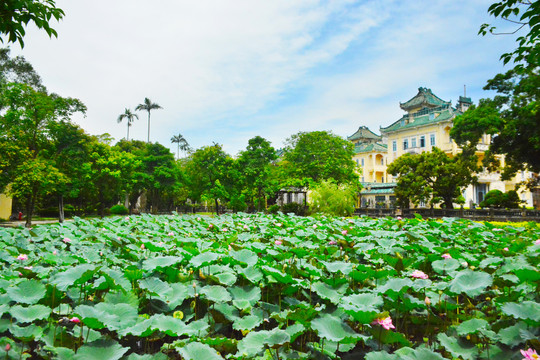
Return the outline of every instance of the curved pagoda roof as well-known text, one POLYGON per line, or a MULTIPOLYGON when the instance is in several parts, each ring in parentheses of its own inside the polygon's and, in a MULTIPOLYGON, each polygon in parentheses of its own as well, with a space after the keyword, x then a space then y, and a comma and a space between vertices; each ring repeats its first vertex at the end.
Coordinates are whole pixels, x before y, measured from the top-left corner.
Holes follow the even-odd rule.
POLYGON ((412 98, 404 103, 400 103, 400 108, 406 111, 410 111, 415 109, 427 107, 438 107, 451 104, 451 102, 447 102, 434 95, 431 89, 420 87, 417 94, 412 98))
POLYGON ((379 141, 383 138, 381 136, 377 135, 371 131, 368 127, 364 126, 360 126, 358 130, 352 135, 347 138, 347 139, 351 141, 360 140, 372 140, 379 141))

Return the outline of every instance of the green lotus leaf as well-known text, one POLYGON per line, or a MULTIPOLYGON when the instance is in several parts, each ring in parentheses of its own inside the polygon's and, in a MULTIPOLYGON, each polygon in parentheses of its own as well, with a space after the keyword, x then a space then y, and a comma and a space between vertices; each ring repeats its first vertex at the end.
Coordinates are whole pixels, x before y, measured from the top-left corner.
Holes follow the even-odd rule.
POLYGON ((399 360, 398 356, 394 354, 390 354, 385 351, 378 351, 376 352, 370 352, 366 355, 365 360, 399 360))
POLYGON ((280 329, 274 328, 273 330, 269 331, 268 336, 265 341, 265 344, 269 346, 271 348, 279 348, 280 346, 290 342, 290 335, 285 331, 280 329))
POLYGON ((46 287, 40 282, 36 280, 27 280, 25 279, 18 283, 16 286, 7 288, 7 293, 12 300, 19 303, 28 304, 35 304, 45 296, 46 292, 46 287))
POLYGON ((519 319, 530 320, 536 322, 540 322, 540 304, 536 302, 532 301, 524 301, 520 303, 505 303, 501 308, 502 312, 507 315, 512 316, 519 319))
POLYGON ((46 350, 53 352, 58 360, 73 360, 75 353, 75 351, 71 349, 64 347, 45 347, 46 350))
POLYGON ((237 347, 238 351, 235 357, 253 358, 265 348, 265 342, 268 336, 269 331, 262 330, 264 331, 253 332, 249 332, 243 339, 238 342, 237 347))
POLYGON ((109 292, 105 295, 104 302, 112 304, 128 304, 137 309, 139 305, 139 298, 132 292, 127 292, 119 291, 117 292, 109 292))
POLYGON ((49 307, 42 305, 32 305, 25 307, 18 305, 11 307, 10 314, 13 318, 16 318, 19 323, 28 323, 32 322, 36 320, 44 319, 48 318, 52 311, 49 307))
POLYGON ((321 262, 327 269, 330 273, 335 273, 340 272, 344 274, 344 275, 348 275, 352 270, 353 269, 353 265, 352 263, 340 261, 330 262, 321 261, 321 262))
POLYGON ((118 304, 100 303, 95 306, 98 314, 102 314, 102 317, 98 319, 110 330, 121 330, 132 326, 136 323, 138 315, 138 308, 128 304, 120 303, 118 304))
POLYGON ((242 275, 248 280, 252 283, 257 284, 263 279, 263 273, 257 268, 253 266, 250 266, 246 268, 243 268, 237 265, 236 267, 235 265, 235 270, 238 274, 242 275))
POLYGON ((312 320, 311 324, 311 328, 317 332, 320 337, 328 340, 337 342, 354 343, 360 338, 360 334, 356 333, 352 328, 339 318, 329 314, 324 314, 312 320))
POLYGON ((152 258, 148 259, 143 262, 143 269, 146 271, 152 271, 159 267, 164 268, 169 266, 174 265, 182 261, 182 257, 174 256, 159 256, 152 258))
POLYGON ((225 272, 215 275, 220 284, 228 286, 231 286, 235 284, 237 280, 237 278, 235 274, 231 272, 225 272))
POLYGON ((86 305, 79 305, 74 309, 74 313, 79 316, 80 320, 82 321, 84 325, 92 329, 101 329, 105 328, 103 321, 105 316, 100 310, 95 307, 86 305))
POLYGON ((489 324, 486 320, 482 319, 471 319, 462 323, 456 327, 457 334, 461 336, 469 334, 475 333, 478 331, 487 329, 489 324))
POLYGON ((501 329, 498 333, 499 341, 503 344, 507 345, 511 347, 514 347, 521 344, 526 342, 528 340, 522 336, 522 331, 526 330, 529 326, 524 322, 518 322, 517 324, 501 329))
POLYGON ((186 336, 192 336, 205 337, 207 333, 207 330, 210 326, 209 322, 208 324, 208 319, 202 319, 195 321, 191 321, 187 326, 184 332, 186 336))
POLYGON ((444 346, 447 351, 451 353, 454 358, 460 358, 464 360, 475 360, 478 356, 478 348, 475 346, 470 344, 466 344, 462 341, 454 337, 450 337, 443 333, 441 333, 436 337, 443 347, 444 346))
POLYGON ((450 291, 457 294, 464 293, 470 297, 474 297, 482 294, 486 287, 488 287, 492 284, 493 280, 490 274, 483 272, 466 269, 457 273, 453 280, 450 283, 450 291))
POLYGON ((236 330, 251 330, 260 325, 263 321, 263 317, 251 314, 235 320, 233 324, 233 329, 236 330))
POLYGON ((273 277, 276 281, 287 284, 295 283, 296 281, 288 274, 286 274, 279 270, 271 267, 269 266, 264 266, 260 268, 267 276, 269 275, 273 277))
POLYGON ((197 268, 202 267, 200 266, 208 265, 217 260, 221 255, 217 253, 211 252, 205 252, 193 257, 190 261, 190 266, 197 268))
POLYGON ((227 289, 221 286, 217 285, 207 286, 201 289, 200 293, 207 299, 216 303, 227 302, 231 301, 232 298, 227 289))
POLYGON ((160 352, 160 353, 149 354, 141 355, 133 353, 128 356, 127 356, 126 360, 166 360, 169 358, 165 354, 160 352))
POLYGON ((140 281, 139 284, 140 288, 145 289, 152 295, 156 295, 160 297, 165 297, 167 293, 171 290, 169 284, 155 277, 150 277, 152 278, 147 278, 140 281))
POLYGON ((151 317, 152 323, 151 327, 160 331, 170 336, 180 336, 186 333, 187 325, 180 319, 178 319, 171 316, 167 316, 162 314, 158 314, 151 317))
POLYGON ((303 325, 299 323, 294 323, 296 324, 291 325, 286 328, 285 327, 285 332, 289 335, 291 343, 295 341, 295 339, 306 331, 306 327, 303 325))
MULTIPOLYGON (((130 281, 124 276, 124 272, 118 270, 106 268, 102 268, 100 271, 103 275, 105 277, 108 279, 112 280, 116 287, 113 288, 117 288, 119 287, 125 291, 129 291, 132 290, 132 286, 130 281)), ((141 272, 141 277, 142 275, 142 270, 141 272)))
POLYGON ((129 349, 122 346, 115 341, 111 340, 98 340, 93 342, 85 344, 79 348, 77 352, 74 357, 74 360, 119 360, 129 349))
POLYGON ((181 354, 183 359, 188 360, 202 360, 200 359, 209 360, 223 360, 223 357, 220 356, 215 349, 206 344, 201 343, 197 342, 192 342, 183 347, 177 347, 178 352, 181 354))
POLYGON ((376 291, 380 293, 385 293, 389 291, 389 290, 398 293, 405 290, 413 285, 413 281, 411 279, 407 278, 389 278, 387 282, 383 285, 376 288, 376 291))
POLYGON ((238 262, 252 266, 256 264, 258 260, 258 257, 256 253, 247 249, 243 249, 239 251, 237 251, 231 250, 228 255, 238 262))
POLYGON ((66 291, 70 286, 81 284, 89 280, 94 274, 97 266, 90 264, 81 264, 59 273, 52 277, 50 283, 56 285, 57 288, 62 291, 66 291))
POLYGON ((162 294, 161 299, 166 302, 170 309, 172 310, 183 303, 185 299, 189 298, 194 296, 194 290, 193 286, 189 286, 181 283, 174 283, 169 285, 169 290, 162 294))
POLYGON ((430 350, 424 347, 420 347, 415 349, 409 347, 405 347, 395 351, 395 353, 398 357, 399 360, 445 360, 441 355, 430 350))
POLYGON ((455 259, 451 258, 449 259, 445 259, 437 260, 432 262, 431 265, 434 271, 440 274, 447 273, 451 271, 453 271, 459 268, 460 266, 460 262, 455 259))
POLYGON ((12 335, 16 338, 20 339, 24 341, 28 341, 39 338, 42 336, 44 329, 37 325, 33 324, 23 327, 17 326, 19 325, 12 324, 9 328, 12 335))
POLYGON ((223 303, 218 303, 214 305, 213 304, 213 309, 218 311, 228 320, 232 322, 237 321, 235 320, 239 318, 239 312, 237 308, 229 304, 223 303))
POLYGON ((235 286, 228 289, 232 297, 232 301, 233 305, 242 310, 252 307, 255 304, 261 299, 261 290, 259 287, 251 286, 243 287, 239 287, 235 286))

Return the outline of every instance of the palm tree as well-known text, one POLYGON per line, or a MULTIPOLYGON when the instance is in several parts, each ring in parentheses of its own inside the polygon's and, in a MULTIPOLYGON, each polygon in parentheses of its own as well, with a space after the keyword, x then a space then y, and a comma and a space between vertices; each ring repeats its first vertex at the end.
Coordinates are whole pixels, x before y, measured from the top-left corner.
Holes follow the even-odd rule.
POLYGON ((177 143, 177 157, 179 160, 179 150, 185 151, 189 149, 189 145, 186 139, 180 134, 179 134, 172 137, 171 140, 172 143, 177 143))
POLYGON ((158 109, 162 109, 162 107, 158 104, 154 103, 153 104, 149 98, 145 98, 143 103, 138 105, 135 109, 136 111, 145 110, 148 112, 148 138, 147 142, 150 142, 150 116, 151 110, 158 109))
POLYGON ((131 112, 131 110, 127 108, 125 108, 125 112, 123 114, 119 115, 117 120, 119 124, 120 123, 125 119, 127 120, 127 135, 126 140, 129 141, 129 129, 131 125, 135 118, 138 119, 138 115, 131 112))

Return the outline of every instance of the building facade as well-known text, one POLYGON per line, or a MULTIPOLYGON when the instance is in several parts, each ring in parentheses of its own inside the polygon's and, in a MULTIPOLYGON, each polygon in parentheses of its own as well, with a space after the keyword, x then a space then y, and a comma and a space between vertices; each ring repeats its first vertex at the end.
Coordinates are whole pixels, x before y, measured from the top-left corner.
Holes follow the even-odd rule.
MULTIPOLYGON (((381 135, 377 143, 381 145, 376 148, 375 144, 371 145, 366 137, 361 138, 358 131, 349 137, 349 141, 356 141, 355 146, 359 149, 354 158, 361 159, 369 155, 385 159, 383 168, 381 164, 376 171, 372 162, 363 161, 367 169, 363 171, 365 187, 371 183, 385 183, 395 184, 396 179, 386 172, 386 166, 402 155, 409 153, 416 154, 429 151, 436 147, 451 156, 457 155, 461 150, 451 138, 450 133, 455 117, 462 114, 472 103, 470 98, 460 96, 455 108, 451 103, 438 97, 428 88, 420 87, 417 94, 409 100, 400 104, 400 108, 406 112, 402 117, 387 127, 380 127, 381 135), (381 174, 380 178, 375 176, 370 177, 371 171, 375 174, 381 174), (385 153, 382 144, 387 149, 385 153)), ((488 191, 497 189, 505 192, 514 189, 518 183, 528 179, 533 175, 527 172, 523 172, 510 181, 501 181, 499 172, 483 172, 478 174, 478 184, 470 185, 463 193, 467 207, 475 207, 482 201, 488 191)), ((529 190, 521 189, 518 193, 525 206, 534 206, 533 194, 529 190)), ((490 143, 490 137, 485 135, 478 146, 477 155, 481 161, 490 143)), ((388 185, 383 187, 388 199, 393 196, 393 192, 388 185)), ((376 135, 364 127, 362 134, 368 131, 375 136, 376 135)), ((361 203, 370 203, 361 199, 361 203)), ((383 198, 380 194, 379 200, 383 198)), ((381 184, 375 187, 380 188, 381 184)), ((503 163, 504 158, 500 158, 503 163)))
POLYGON ((0 219, 7 220, 9 219, 12 214, 12 198, 4 194, 0 194, 0 219))

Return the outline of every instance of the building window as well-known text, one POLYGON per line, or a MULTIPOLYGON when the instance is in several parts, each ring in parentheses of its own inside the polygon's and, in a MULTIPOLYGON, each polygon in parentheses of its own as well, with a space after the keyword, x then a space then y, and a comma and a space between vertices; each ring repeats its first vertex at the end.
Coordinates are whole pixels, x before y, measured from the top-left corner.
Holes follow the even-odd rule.
POLYGON ((408 148, 408 139, 404 139, 403 142, 403 150, 409 149, 408 148))
POLYGON ((430 134, 430 144, 431 146, 435 146, 436 144, 435 134, 430 134))
POLYGON ((421 136, 420 139, 420 147, 423 148, 426 146, 425 141, 425 136, 421 136))
POLYGON ((392 143, 392 148, 395 153, 397 150, 397 141, 394 140, 392 143))
POLYGON ((487 184, 483 183, 480 183, 475 186, 476 199, 476 203, 479 204, 483 201, 488 190, 487 184))
POLYGON ((416 137, 413 137, 411 140, 411 148, 416 148, 416 137))
POLYGON ((357 167, 359 164, 359 163, 358 159, 355 159, 357 167))
POLYGON ((381 165, 385 166, 384 165, 384 158, 381 158, 381 165))
POLYGON ((361 158, 361 165, 363 168, 364 164, 364 158, 361 158))

